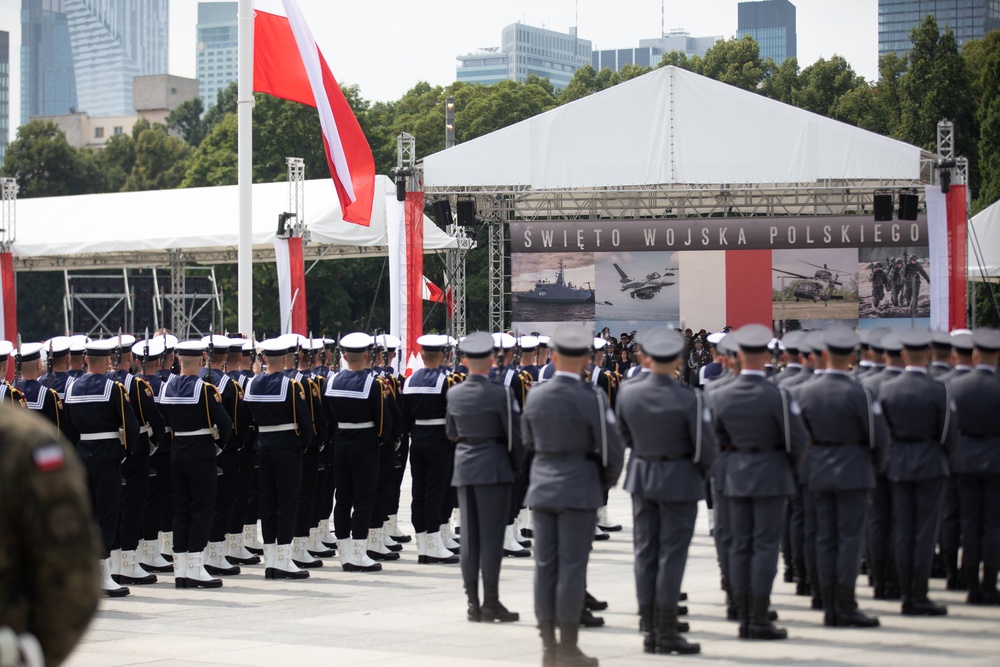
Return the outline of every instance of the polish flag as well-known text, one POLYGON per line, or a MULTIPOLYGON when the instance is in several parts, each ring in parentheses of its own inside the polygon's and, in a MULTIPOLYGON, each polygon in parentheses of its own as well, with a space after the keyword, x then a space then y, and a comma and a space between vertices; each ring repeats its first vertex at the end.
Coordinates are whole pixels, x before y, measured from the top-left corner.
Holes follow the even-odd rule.
POLYGON ((312 35, 308 22, 294 0, 255 0, 253 90, 314 107, 318 109, 329 169, 335 185, 345 220, 366 227, 370 225, 376 176, 373 156, 366 138, 338 83, 332 74, 312 35))
POLYGON ((424 284, 423 289, 423 300, 439 303, 445 303, 446 300, 444 292, 425 276, 423 276, 423 280, 424 284))

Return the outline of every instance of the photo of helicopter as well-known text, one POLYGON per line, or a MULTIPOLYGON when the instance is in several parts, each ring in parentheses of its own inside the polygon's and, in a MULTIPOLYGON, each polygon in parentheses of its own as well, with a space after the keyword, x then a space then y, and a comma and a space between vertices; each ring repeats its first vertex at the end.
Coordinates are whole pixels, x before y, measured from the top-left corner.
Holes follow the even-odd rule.
POLYGON ((853 248, 794 250, 776 250, 772 252, 772 295, 774 319, 783 321, 796 319, 801 320, 823 319, 854 320, 858 319, 858 279, 857 270, 847 270, 841 267, 857 267, 858 250, 853 248))
POLYGON ((844 295, 833 294, 835 287, 845 284, 839 280, 841 274, 853 274, 854 272, 829 269, 826 264, 820 266, 800 259, 799 261, 816 269, 813 275, 809 276, 773 267, 772 270, 801 280, 794 284, 792 295, 797 303, 801 300, 812 300, 815 304, 821 301, 826 302, 832 300, 844 300, 844 295))

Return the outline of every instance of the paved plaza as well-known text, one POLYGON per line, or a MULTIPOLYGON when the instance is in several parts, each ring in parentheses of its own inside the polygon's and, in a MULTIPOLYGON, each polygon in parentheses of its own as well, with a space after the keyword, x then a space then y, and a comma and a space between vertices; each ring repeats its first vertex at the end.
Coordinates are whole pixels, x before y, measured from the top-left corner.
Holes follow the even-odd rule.
MULTIPOLYGON (((403 558, 375 574, 344 574, 335 558, 304 582, 264 581, 262 565, 247 567, 241 576, 226 578, 222 590, 177 590, 170 575, 154 586, 133 586, 130 598, 103 601, 94 623, 68 664, 77 667, 129 665, 224 665, 325 667, 359 665, 409 667, 493 667, 540 664, 540 646, 532 610, 532 559, 505 558, 501 586, 501 601, 522 615, 520 623, 487 625, 467 623, 459 566, 418 565, 412 541, 403 551, 403 558)), ((590 561, 589 590, 610 603, 604 628, 580 630, 580 647, 607 666, 623 667, 686 662, 702 665, 807 665, 811 667, 870 665, 954 667, 1000 665, 1000 608, 966 607, 963 594, 944 592, 942 580, 932 580, 932 598, 950 605, 945 618, 902 618, 898 602, 872 602, 868 587, 858 587, 861 608, 880 617, 883 628, 872 630, 823 628, 821 612, 808 610, 808 599, 794 596, 793 585, 777 582, 772 600, 791 639, 777 642, 738 641, 736 624, 725 621, 724 599, 704 508, 700 513, 684 583, 689 599, 690 640, 702 643, 702 655, 688 657, 646 656, 641 651, 632 572, 630 499, 618 488, 611 493, 611 515, 625 526, 608 541, 597 543, 590 561)), ((406 496, 399 523, 411 531, 406 496)))

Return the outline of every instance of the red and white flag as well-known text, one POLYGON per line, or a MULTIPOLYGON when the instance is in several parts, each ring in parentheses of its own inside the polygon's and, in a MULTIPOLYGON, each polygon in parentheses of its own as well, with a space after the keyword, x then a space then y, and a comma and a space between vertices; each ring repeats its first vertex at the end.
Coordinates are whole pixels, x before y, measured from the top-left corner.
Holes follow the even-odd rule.
POLYGON ((274 242, 279 296, 281 334, 294 333, 305 336, 309 335, 307 322, 305 276, 302 238, 295 237, 291 238, 276 238, 274 242))
MULTIPOLYGON (((17 323, 16 292, 12 253, 4 250, 0 255, 0 338, 16 343, 18 330, 17 323)), ((15 364, 9 362, 8 367, 7 379, 12 380, 15 364)))
POLYGON ((952 185, 948 193, 941 192, 940 186, 930 185, 925 187, 930 261, 930 274, 933 279, 929 286, 931 305, 930 329, 948 331, 965 327, 967 300, 966 291, 967 269, 967 232, 966 185, 952 185))
POLYGON ((423 288, 423 300, 439 303, 445 303, 446 300, 444 291, 437 286, 429 279, 425 276, 423 276, 424 287, 423 288))
POLYGON ((351 108, 318 47, 303 13, 294 0, 255 0, 253 90, 314 107, 318 110, 329 168, 339 197, 344 220, 364 226, 370 226, 376 175, 373 156, 367 140, 351 108))

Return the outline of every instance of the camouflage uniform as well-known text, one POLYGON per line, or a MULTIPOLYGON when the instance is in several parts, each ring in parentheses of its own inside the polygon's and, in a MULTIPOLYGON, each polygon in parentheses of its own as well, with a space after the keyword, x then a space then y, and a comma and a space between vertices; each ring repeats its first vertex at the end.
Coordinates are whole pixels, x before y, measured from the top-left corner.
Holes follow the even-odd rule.
POLYGON ((82 635, 96 610, 101 593, 99 575, 100 541, 91 511, 83 467, 72 449, 46 420, 25 411, 0 406, 0 536, 0 627, 7 626, 19 633, 31 633, 39 640, 47 664, 56 665, 64 660, 82 635))

